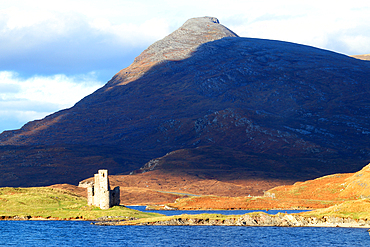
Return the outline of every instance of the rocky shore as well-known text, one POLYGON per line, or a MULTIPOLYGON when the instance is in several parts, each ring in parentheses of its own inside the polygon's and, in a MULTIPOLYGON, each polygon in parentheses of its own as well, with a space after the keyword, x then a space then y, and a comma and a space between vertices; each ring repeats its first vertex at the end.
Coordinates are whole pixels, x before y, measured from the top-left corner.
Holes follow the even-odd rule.
POLYGON ((246 214, 239 217, 223 218, 219 216, 207 218, 198 218, 195 216, 184 215, 168 217, 168 220, 164 219, 156 221, 148 221, 144 222, 136 221, 106 222, 97 222, 94 224, 103 225, 165 225, 169 226, 173 225, 180 226, 178 225, 190 226, 203 225, 226 226, 267 226, 290 227, 345 227, 366 228, 370 228, 370 220, 346 218, 329 216, 317 217, 307 217, 295 214, 284 214, 280 213, 276 215, 271 215, 263 213, 254 213, 250 214, 246 214))
MULTIPOLYGON (((204 215, 188 215, 170 216, 156 220, 152 218, 143 221, 137 218, 120 216, 109 216, 101 217, 92 223, 96 225, 144 225, 187 226, 196 226, 200 225, 217 226, 264 226, 287 227, 338 227, 361 228, 370 228, 370 219, 356 219, 330 216, 314 217, 315 216, 308 217, 297 214, 289 214, 279 213, 275 215, 271 215, 261 212, 256 213, 251 213, 239 216, 228 217, 223 215, 209 215, 209 217, 204 217, 204 215)), ((47 217, 49 218, 25 216, 0 216, 0 220, 85 220, 81 217, 71 218, 66 219, 47 217)))
POLYGON ((51 220, 66 221, 71 220, 69 221, 76 220, 85 220, 82 216, 72 217, 67 218, 49 217, 31 216, 30 215, 26 216, 20 216, 16 215, 14 216, 0 216, 0 222, 1 220, 12 221, 18 221, 33 220, 37 221, 38 220, 42 221, 43 220, 51 220))

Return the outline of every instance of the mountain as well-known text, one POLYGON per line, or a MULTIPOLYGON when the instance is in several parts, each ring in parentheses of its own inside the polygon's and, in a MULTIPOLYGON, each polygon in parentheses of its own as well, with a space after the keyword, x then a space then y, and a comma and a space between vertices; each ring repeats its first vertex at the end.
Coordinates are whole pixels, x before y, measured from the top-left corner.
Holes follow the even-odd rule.
POLYGON ((19 130, 5 131, 0 136, 0 149, 1 165, 0 186, 25 186, 46 185, 54 183, 75 183, 94 174, 98 168, 108 168, 111 174, 127 174, 132 171, 141 172, 153 162, 159 164, 152 168, 164 173, 185 172, 189 174, 215 178, 248 176, 256 178, 279 179, 290 181, 305 180, 332 173, 357 171, 370 161, 370 127, 369 123, 370 101, 367 97, 369 90, 370 63, 337 53, 303 45, 279 41, 238 37, 235 33, 220 24, 216 18, 204 17, 188 20, 182 27, 142 52, 129 67, 118 72, 106 85, 69 108, 50 115, 41 120, 29 122, 19 130))

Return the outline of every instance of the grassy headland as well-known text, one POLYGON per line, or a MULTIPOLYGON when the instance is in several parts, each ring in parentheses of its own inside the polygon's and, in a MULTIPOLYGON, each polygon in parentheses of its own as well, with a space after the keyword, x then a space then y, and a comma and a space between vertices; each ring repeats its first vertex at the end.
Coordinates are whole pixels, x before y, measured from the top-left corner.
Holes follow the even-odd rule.
POLYGON ((94 220, 106 216, 117 216, 131 218, 140 218, 157 217, 162 215, 150 213, 145 213, 127 208, 123 206, 118 206, 105 210, 92 206, 87 206, 87 202, 86 198, 65 190, 43 187, 19 188, 13 188, 5 187, 0 189, 0 217, 4 216, 4 218, 17 216, 22 217, 27 217, 33 219, 39 218, 46 219, 66 220, 73 219, 94 220))

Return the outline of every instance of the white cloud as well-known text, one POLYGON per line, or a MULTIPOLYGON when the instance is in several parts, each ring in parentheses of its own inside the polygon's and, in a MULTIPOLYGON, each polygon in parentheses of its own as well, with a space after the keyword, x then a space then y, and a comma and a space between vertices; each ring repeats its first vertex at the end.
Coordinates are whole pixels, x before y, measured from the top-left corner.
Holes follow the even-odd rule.
POLYGON ((131 23, 112 24, 108 19, 104 18, 97 18, 90 22, 89 21, 89 26, 104 34, 109 34, 109 37, 116 37, 118 40, 118 42, 123 42, 130 46, 134 47, 140 45, 148 45, 148 42, 154 42, 166 36, 169 32, 169 26, 165 19, 161 18, 155 18, 147 20, 145 22, 137 24, 131 23))
POLYGON ((58 40, 62 38, 64 42, 81 43, 82 36, 88 36, 88 43, 83 45, 95 47, 95 41, 106 46, 120 44, 123 51, 137 47, 147 46, 168 34, 189 18, 208 15, 217 17, 225 24, 241 36, 274 39, 301 43, 331 49, 336 48, 334 36, 338 42, 345 42, 338 52, 347 53, 352 52, 363 53, 370 52, 369 47, 366 43, 370 35, 367 31, 370 27, 369 17, 370 13, 370 2, 358 0, 335 2, 326 0, 298 1, 286 0, 278 1, 266 0, 254 1, 222 0, 204 1, 189 0, 177 2, 166 0, 151 1, 115 0, 97 1, 89 0, 71 1, 73 0, 53 1, 36 0, 32 1, 20 0, 0 4, 0 34, 5 41, 0 43, 2 47, 20 49, 30 48, 49 42, 55 42, 58 49, 58 40), (361 32, 366 42, 351 42, 351 37, 359 36, 361 32), (350 32, 356 28, 356 34, 350 32), (341 32, 346 34, 341 36, 341 32))
POLYGON ((365 1, 344 1, 334 3, 327 1, 295 1, 295 4, 288 1, 279 1, 274 4, 268 5, 264 8, 260 5, 252 7, 254 13, 244 15, 244 21, 239 22, 232 18, 229 27, 241 36, 280 40, 299 43, 327 49, 346 54, 359 54, 370 53, 370 24, 369 20, 370 12, 370 3, 365 1))
POLYGON ((9 30, 31 27, 32 26, 49 20, 53 18, 52 14, 50 12, 40 11, 33 11, 31 12, 27 10, 21 9, 15 7, 11 7, 0 12, 4 15, 7 16, 7 20, 6 27, 9 30))
POLYGON ((96 80, 96 76, 92 73, 76 76, 57 75, 51 76, 36 76, 28 78, 21 78, 16 73, 8 71, 0 71, 0 118, 7 122, 0 124, 4 128, 10 128, 6 125, 16 124, 20 128, 19 123, 23 124, 29 121, 41 118, 47 115, 64 108, 68 108, 72 106, 86 95, 90 94, 103 85, 103 83, 96 80))
MULTIPOLYGON (((30 4, 12 6, 8 8, 0 9, 1 20, 0 31, 1 36, 10 37, 15 40, 10 44, 20 45, 19 42, 26 44, 26 47, 46 42, 54 41, 60 38, 70 37, 71 40, 80 39, 79 35, 86 35, 88 32, 92 36, 110 35, 107 38, 112 42, 123 42, 130 46, 137 46, 143 43, 147 44, 161 38, 169 32, 167 21, 164 17, 149 16, 136 22, 127 18, 121 13, 127 11, 126 6, 121 6, 122 12, 117 12, 119 8, 117 9, 110 7, 110 14, 105 4, 100 5, 95 2, 85 1, 73 1, 66 1, 53 6, 43 6, 40 1, 35 0, 30 4), (80 2, 84 2, 87 4, 82 6, 80 2), (65 8, 69 2, 70 6, 65 8), (102 16, 101 12, 106 14, 102 16)), ((138 11, 142 4, 135 4, 129 3, 136 8, 134 12, 138 11)))
POLYGON ((5 92, 1 91, 0 94, 0 99, 5 100, 16 100, 41 101, 46 103, 57 104, 63 107, 68 107, 75 103, 83 97, 91 93, 103 85, 103 83, 96 80, 96 77, 93 72, 85 75, 73 76, 69 77, 62 74, 50 76, 36 76, 24 79, 19 77, 16 73, 8 71, 0 71, 0 88, 8 88, 5 92), (13 90, 13 92, 9 92, 9 90, 13 90))
MULTIPOLYGON (((85 8, 77 9, 74 3, 70 10, 53 7, 49 9, 36 0, 31 5, 26 1, 24 6, 19 5, 3 8, 0 2, 0 67, 4 70, 16 71, 26 75, 41 74, 79 74, 91 71, 97 71, 101 79, 108 80, 118 71, 130 65, 136 56, 151 44, 169 33, 168 21, 163 18, 143 18, 139 23, 124 19, 119 20, 117 12, 113 17, 109 15, 105 6, 100 9, 107 15, 97 14, 99 9, 96 2, 86 3, 85 8)), ((111 7, 113 13, 118 11, 111 7)))

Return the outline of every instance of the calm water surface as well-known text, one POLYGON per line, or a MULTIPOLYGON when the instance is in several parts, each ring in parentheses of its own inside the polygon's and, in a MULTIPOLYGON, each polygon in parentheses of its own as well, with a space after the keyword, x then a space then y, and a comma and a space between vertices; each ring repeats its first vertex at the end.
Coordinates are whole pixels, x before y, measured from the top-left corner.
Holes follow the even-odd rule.
MULTIPOLYGON (((346 228, 316 228, 302 227, 298 228, 278 227, 251 227, 229 226, 97 226, 84 221, 0 221, 0 246, 226 246, 230 247, 235 246, 329 246, 370 246, 370 237, 366 229, 346 228)), ((199 213, 210 211, 159 211, 166 214, 199 213)), ((213 211, 215 213, 232 214, 243 214, 247 211, 213 211)), ((272 210, 268 213, 277 213, 272 210)))
POLYGON ((268 210, 270 211, 262 210, 171 210, 145 210, 146 206, 126 206, 129 208, 145 212, 149 212, 163 214, 169 216, 184 214, 196 214, 211 213, 215 214, 232 215, 241 215, 252 212, 264 212, 270 214, 277 214, 278 212, 285 213, 296 213, 308 211, 310 210, 268 210))
POLYGON ((318 246, 370 246, 370 238, 365 229, 335 228, 312 228, 304 227, 300 228, 270 227, 247 227, 225 226, 100 226, 92 225, 88 222, 56 221, 0 221, 0 245, 3 246, 230 246, 318 246))

